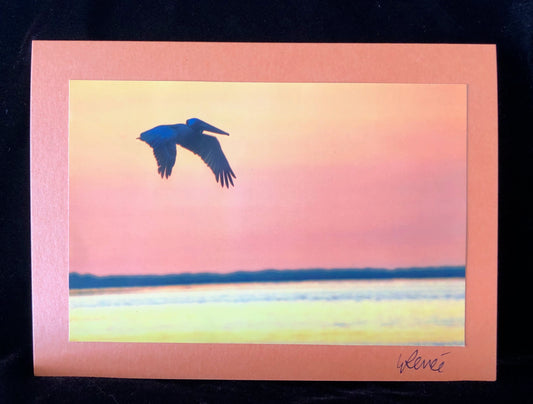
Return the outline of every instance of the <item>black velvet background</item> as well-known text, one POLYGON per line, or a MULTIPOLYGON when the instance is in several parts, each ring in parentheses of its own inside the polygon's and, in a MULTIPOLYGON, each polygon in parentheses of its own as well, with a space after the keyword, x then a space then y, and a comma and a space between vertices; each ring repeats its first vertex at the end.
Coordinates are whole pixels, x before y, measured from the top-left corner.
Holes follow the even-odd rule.
POLYGON ((531 189, 533 182, 531 165, 533 150, 533 1, 369 1, 327 2, 315 0, 274 1, 120 1, 2 0, 0 4, 0 202, 0 403, 23 402, 49 403, 70 402, 124 403, 137 402, 290 402, 303 403, 326 402, 375 402, 380 403, 415 402, 533 402, 531 384, 533 380, 531 338, 531 286, 533 226, 531 189), (96 379, 92 378, 34 378, 32 372, 30 264, 29 120, 30 72, 30 47, 32 39, 296 42, 497 43, 498 61, 500 172, 498 381, 494 383, 478 382, 430 383, 183 381, 96 379))

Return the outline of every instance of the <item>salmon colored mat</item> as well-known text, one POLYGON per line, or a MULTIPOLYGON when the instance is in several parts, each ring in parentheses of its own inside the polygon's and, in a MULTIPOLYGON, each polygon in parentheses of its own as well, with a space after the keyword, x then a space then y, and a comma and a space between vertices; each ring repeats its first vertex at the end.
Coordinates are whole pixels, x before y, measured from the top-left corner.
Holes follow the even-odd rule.
POLYGON ((492 45, 402 44, 300 44, 35 41, 32 54, 31 119, 31 193, 34 372, 40 376, 93 376, 134 378, 304 380, 493 380, 496 376, 497 232, 497 98, 496 47, 492 45), (467 190, 466 333, 464 347, 279 345, 247 344, 172 344, 68 342, 69 211, 68 173, 69 80, 208 81, 241 82, 317 82, 467 84, 467 190))

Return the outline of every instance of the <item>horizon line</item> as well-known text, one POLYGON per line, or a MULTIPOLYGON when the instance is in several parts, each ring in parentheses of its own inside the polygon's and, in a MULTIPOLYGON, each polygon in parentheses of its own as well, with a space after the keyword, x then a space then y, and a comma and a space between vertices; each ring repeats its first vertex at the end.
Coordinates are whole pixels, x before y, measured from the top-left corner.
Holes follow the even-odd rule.
POLYGON ((69 289, 94 289, 99 288, 122 287, 163 286, 227 283, 276 282, 285 282, 322 280, 393 279, 416 279, 439 278, 465 278, 466 266, 451 266, 404 267, 391 269, 370 267, 358 268, 338 268, 276 269, 266 269, 249 271, 241 270, 225 273, 206 272, 196 273, 187 272, 183 273, 123 275, 96 275, 87 273, 69 272, 69 289))

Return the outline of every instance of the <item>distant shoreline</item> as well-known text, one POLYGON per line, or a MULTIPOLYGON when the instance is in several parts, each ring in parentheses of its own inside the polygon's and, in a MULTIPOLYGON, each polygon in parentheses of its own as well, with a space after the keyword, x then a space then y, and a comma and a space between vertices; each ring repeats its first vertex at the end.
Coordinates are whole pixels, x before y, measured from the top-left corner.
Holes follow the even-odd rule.
POLYGON ((191 273, 160 275, 124 275, 98 276, 89 274, 69 273, 69 289, 86 289, 132 287, 184 285, 263 282, 285 282, 331 280, 359 280, 400 279, 456 278, 465 278, 465 266, 440 266, 438 267, 417 267, 390 269, 374 268, 316 269, 283 270, 271 269, 255 271, 238 271, 225 274, 213 273, 191 273))

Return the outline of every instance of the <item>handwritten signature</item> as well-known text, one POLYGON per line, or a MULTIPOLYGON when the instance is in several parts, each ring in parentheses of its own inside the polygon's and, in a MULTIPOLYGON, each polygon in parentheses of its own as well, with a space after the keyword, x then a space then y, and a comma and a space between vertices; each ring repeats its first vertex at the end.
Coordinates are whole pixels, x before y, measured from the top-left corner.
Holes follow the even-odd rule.
POLYGON ((406 369, 418 370, 423 369, 428 369, 435 372, 443 373, 443 369, 446 363, 442 357, 447 355, 451 352, 446 352, 441 354, 437 357, 430 359, 426 359, 422 357, 419 353, 418 349, 415 349, 407 359, 402 359, 402 355, 400 353, 397 363, 397 367, 401 375, 406 369))

